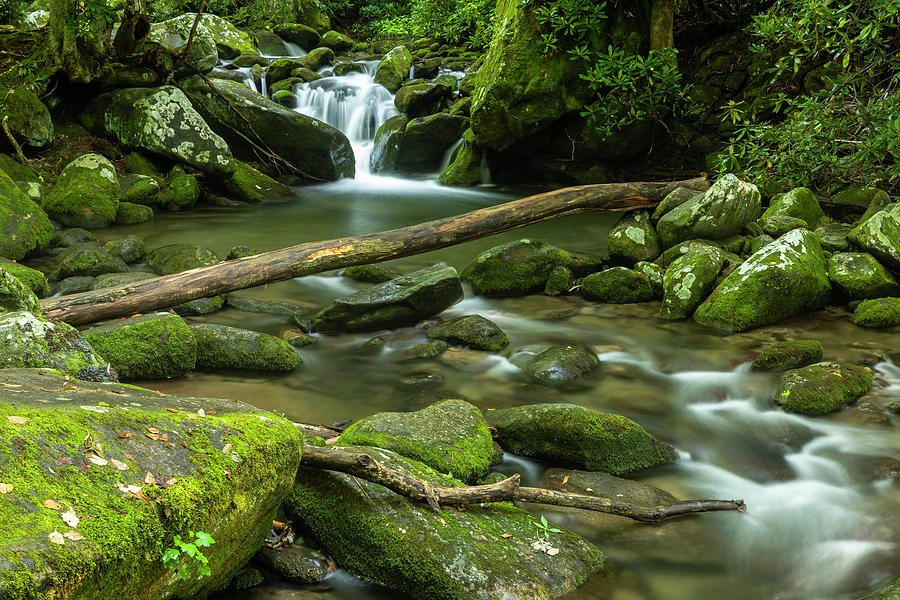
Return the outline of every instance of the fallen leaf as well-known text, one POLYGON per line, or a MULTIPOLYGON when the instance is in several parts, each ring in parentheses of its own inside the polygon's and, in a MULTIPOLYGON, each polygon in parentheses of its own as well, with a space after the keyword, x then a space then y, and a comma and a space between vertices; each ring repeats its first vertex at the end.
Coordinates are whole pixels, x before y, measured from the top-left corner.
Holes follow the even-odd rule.
POLYGON ((134 434, 130 432, 125 432, 123 433, 118 435, 116 439, 122 439, 134 437, 134 434))
POLYGON ((76 528, 80 521, 79 517, 75 514, 74 509, 71 507, 61 515, 62 519, 65 523, 71 527, 76 528))
POLYGON ((570 476, 569 475, 565 475, 562 482, 562 485, 565 485, 568 481, 570 476))
POLYGON ((157 395, 160 397, 167 397, 167 394, 165 394, 159 391, 156 391, 157 395))
POLYGON ((325 444, 328 445, 332 445, 336 443, 338 439, 338 437, 337 436, 325 440, 325 444))
POLYGON ((134 460, 134 457, 130 454, 126 452, 124 452, 123 455, 127 460, 134 460))
POLYGON ((46 508, 54 510, 59 510, 61 507, 59 503, 54 500, 50 499, 48 499, 43 502, 43 506, 46 508))
POLYGON ((173 413, 177 413, 180 412, 176 409, 170 408, 165 409, 169 412, 173 413))
POLYGON ((65 545, 65 540, 62 534, 58 531, 54 531, 48 535, 49 541, 55 544, 60 545, 65 545))
POLYGON ((231 443, 227 443, 222 449, 222 453, 224 454, 228 454, 230 453, 232 448, 232 444, 231 443))
POLYGON ((228 480, 230 480, 232 479, 231 474, 231 470, 226 469, 224 472, 225 475, 228 480))
POLYGON ((109 462, 107 459, 91 454, 87 455, 87 459, 92 463, 101 466, 106 466, 109 462))
POLYGON ((121 461, 114 459, 110 459, 110 464, 115 468, 122 471, 129 469, 129 466, 125 463, 121 461))
POLYGON ((18 416, 7 416, 7 420, 10 424, 17 425, 24 425, 27 423, 28 419, 24 417, 18 416))
POLYGON ((560 553, 560 549, 558 548, 549 548, 546 552, 546 554, 551 556, 555 556, 560 553))
POLYGON ((202 409, 198 409, 197 414, 201 417, 205 417, 205 413, 204 409, 200 408, 202 409))
POLYGON ((141 491, 141 486, 131 485, 127 486, 121 483, 116 485, 116 488, 125 493, 135 494, 141 491))
POLYGON ((130 316, 132 317, 129 318, 134 318, 142 316, 142 313, 136 313, 130 316))
POLYGON ((12 484, 10 483, 0 483, 0 494, 7 494, 11 492, 13 488, 12 484))
POLYGON ((160 430, 156 428, 147 426, 149 427, 145 428, 147 429, 147 432, 154 434, 159 434, 160 432, 160 430))
POLYGON ((63 534, 63 537, 73 541, 77 541, 82 540, 84 536, 80 533, 76 531, 70 531, 63 534))
POLYGON ((167 442, 169 439, 167 435, 160 435, 152 433, 146 433, 145 435, 149 438, 155 441, 160 441, 167 442))
POLYGON ((145 476, 142 482, 146 485, 156 485, 157 481, 154 475, 149 471, 147 471, 145 476))
POLYGON ((508 539, 514 537, 512 534, 505 533, 500 535, 500 537, 504 539, 508 539))

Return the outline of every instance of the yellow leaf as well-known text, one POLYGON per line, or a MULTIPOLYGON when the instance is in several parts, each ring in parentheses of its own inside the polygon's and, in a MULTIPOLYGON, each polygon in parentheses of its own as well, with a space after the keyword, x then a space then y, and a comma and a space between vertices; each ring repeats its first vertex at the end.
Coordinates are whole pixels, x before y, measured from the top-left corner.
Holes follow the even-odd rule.
POLYGON ((110 464, 118 470, 124 471, 129 469, 129 466, 125 463, 121 461, 114 459, 110 459, 110 464))
POLYGON ((63 534, 63 537, 73 541, 78 541, 83 539, 83 535, 76 531, 70 531, 63 534))
POLYGON ((13 489, 13 488, 12 484, 0 483, 0 494, 6 494, 10 493, 13 489))
POLYGON ((7 416, 7 420, 10 424, 17 425, 24 425, 27 423, 28 419, 24 417, 18 416, 7 416))
POLYGON ((232 444, 231 443, 227 443, 222 449, 222 453, 224 454, 228 454, 230 453, 232 448, 232 444))
POLYGON ((146 485, 156 485, 157 481, 154 475, 149 471, 147 471, 145 476, 143 482, 146 485))
POLYGON ((65 540, 62 534, 58 531, 54 531, 48 535, 49 541, 55 544, 60 545, 65 545, 65 540))
POLYGON ((48 499, 43 502, 43 506, 46 508, 54 510, 59 510, 61 507, 59 503, 54 500, 50 499, 48 499))
POLYGON ((65 523, 71 527, 75 528, 80 521, 79 517, 75 514, 74 509, 70 507, 70 508, 61 515, 62 519, 65 523))

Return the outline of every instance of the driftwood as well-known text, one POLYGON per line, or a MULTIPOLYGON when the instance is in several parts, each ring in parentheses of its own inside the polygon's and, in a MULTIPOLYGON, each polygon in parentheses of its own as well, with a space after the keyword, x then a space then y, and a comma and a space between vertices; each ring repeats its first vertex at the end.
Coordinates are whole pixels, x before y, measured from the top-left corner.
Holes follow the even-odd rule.
POLYGON ((369 454, 338 449, 304 446, 300 465, 342 472, 382 485, 394 492, 420 502, 427 502, 432 509, 439 511, 441 505, 459 506, 490 502, 506 502, 519 501, 585 509, 626 517, 639 521, 651 523, 686 514, 717 511, 747 511, 743 500, 692 500, 651 508, 594 496, 554 491, 540 488, 520 487, 520 476, 516 474, 498 483, 487 485, 460 487, 447 487, 433 486, 427 482, 381 464, 369 454))
POLYGON ((46 316, 77 325, 175 306, 188 301, 339 268, 388 260, 434 250, 562 216, 597 210, 623 211, 654 206, 678 186, 704 191, 709 185, 705 177, 690 180, 666 183, 631 183, 586 185, 557 190, 454 216, 387 231, 331 240, 305 243, 283 249, 152 279, 89 292, 40 300, 46 316))

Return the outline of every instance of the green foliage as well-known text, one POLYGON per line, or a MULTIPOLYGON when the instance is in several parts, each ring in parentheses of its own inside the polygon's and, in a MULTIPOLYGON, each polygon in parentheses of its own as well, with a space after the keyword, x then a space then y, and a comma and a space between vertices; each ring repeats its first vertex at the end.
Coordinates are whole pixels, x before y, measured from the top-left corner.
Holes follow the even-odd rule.
POLYGON ((562 533, 561 529, 550 527, 550 525, 546 518, 542 515, 539 522, 535 520, 534 525, 537 529, 539 535, 543 535, 544 538, 549 540, 551 533, 562 533))
POLYGON ((739 163, 747 176, 770 189, 785 189, 804 185, 827 193, 840 184, 860 183, 892 190, 900 189, 900 166, 896 160, 900 153, 900 29, 897 17, 900 12, 900 0, 872 0, 835 2, 827 0, 777 0, 770 9, 755 17, 750 29, 755 39, 750 49, 768 65, 770 91, 765 98, 774 114, 768 122, 754 122, 747 107, 732 102, 724 108, 723 120, 735 127, 735 133, 720 160, 723 171, 739 163))
POLYGON ((66 26, 74 30, 78 38, 84 40, 91 40, 94 38, 97 24, 104 22, 109 26, 115 21, 115 13, 114 9, 107 0, 79 0, 75 5, 75 11, 66 22, 66 26))
POLYGON ((24 13, 25 3, 21 0, 0 0, 0 24, 6 25, 19 23, 24 13))
POLYGON ((162 561, 165 567, 176 570, 181 579, 186 580, 191 579, 194 569, 198 578, 202 578, 211 574, 207 558, 199 548, 211 546, 216 541, 208 534, 201 531, 196 532, 190 531, 188 536, 195 537, 193 541, 184 542, 179 534, 174 536, 173 545, 162 554, 162 561))

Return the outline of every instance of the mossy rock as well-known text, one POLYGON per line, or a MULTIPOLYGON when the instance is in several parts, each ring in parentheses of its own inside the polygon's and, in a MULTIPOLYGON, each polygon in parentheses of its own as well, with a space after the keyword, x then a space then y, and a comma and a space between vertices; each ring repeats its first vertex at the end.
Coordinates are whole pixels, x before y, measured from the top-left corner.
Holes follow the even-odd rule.
POLYGON ((589 275, 582 281, 580 288, 581 294, 585 299, 597 302, 612 303, 636 303, 652 300, 654 296, 650 281, 644 273, 623 267, 615 267, 589 275))
POLYGON ((78 293, 91 290, 95 278, 88 276, 73 276, 55 283, 53 286, 54 293, 61 295, 66 295, 78 293))
POLYGON ((461 276, 471 283, 474 293, 481 295, 497 297, 519 296, 543 289, 551 273, 556 266, 570 266, 573 261, 572 255, 568 252, 550 244, 536 240, 522 239, 491 248, 482 253, 462 270, 461 276))
MULTIPOLYGON (((20 281, 39 298, 50 295, 50 287, 46 276, 43 272, 9 260, 4 258, 0 258, 0 268, 13 276, 20 281)), ((21 310, 32 310, 22 306, 21 310)))
POLYGON ((810 415, 826 414, 838 410, 843 406, 856 400, 871 388, 873 381, 873 376, 870 370, 865 367, 833 362, 820 362, 798 369, 788 371, 782 374, 779 387, 774 396, 775 403, 783 406, 785 411, 810 415))
POLYGON ((232 309, 265 314, 280 315, 292 317, 300 317, 309 310, 302 306, 288 302, 280 301, 271 301, 239 296, 230 293, 227 300, 228 307, 232 309))
POLYGON ((758 354, 751 364, 751 369, 755 371, 781 371, 800 368, 821 361, 823 356, 823 347, 817 340, 793 340, 773 344, 758 354))
POLYGON ((594 471, 598 470, 620 475, 659 465, 674 460, 675 456, 673 449, 646 432, 640 425, 621 415, 595 411, 572 404, 538 404, 486 412, 486 417, 489 425, 497 429, 500 443, 506 450, 521 456, 543 460, 556 464, 594 471))
POLYGON ((818 228, 814 231, 820 242, 822 249, 827 252, 844 252, 850 250, 850 242, 848 238, 851 228, 845 225, 832 225, 818 228))
POLYGON ((225 182, 225 187, 231 198, 252 203, 267 201, 277 202, 291 199, 296 196, 295 192, 290 188, 241 161, 235 161, 235 172, 225 182))
POLYGON ((146 205, 128 202, 119 202, 114 222, 120 225, 126 225, 139 224, 151 221, 154 217, 154 212, 152 208, 146 205))
POLYGON ((833 254, 828 260, 828 275, 831 282, 847 296, 852 299, 860 299, 879 298, 889 296, 900 296, 900 285, 892 274, 873 256, 867 253, 854 253, 844 252, 833 254))
POLYGON ((634 264, 634 270, 644 274, 649 281, 654 298, 661 299, 664 295, 664 282, 665 268, 652 262, 641 261, 634 264))
POLYGON ((270 63, 268 58, 257 55, 249 54, 251 55, 241 55, 233 59, 232 63, 234 67, 245 68, 249 68, 255 66, 261 66, 265 67, 270 63))
POLYGON ((348 51, 352 48, 354 43, 352 39, 345 35, 333 30, 329 30, 323 34, 319 42, 320 47, 330 48, 332 50, 336 53, 340 53, 348 51))
POLYGON ((214 14, 206 13, 201 16, 199 24, 205 26, 211 33, 215 43, 219 57, 226 59, 233 59, 241 55, 249 55, 258 54, 255 43, 249 34, 237 28, 224 18, 214 14))
POLYGON ((873 594, 867 596, 862 600, 900 600, 900 578, 899 578, 873 594))
POLYGON ((227 294, 221 294, 212 297, 195 299, 175 306, 170 309, 180 316, 200 316, 212 314, 222 310, 227 299, 227 294))
POLYGON ((179 243, 162 246, 151 251, 147 254, 146 261, 149 267, 160 275, 167 275, 204 266, 209 266, 218 262, 218 258, 212 250, 198 244, 179 243))
POLYGON ((377 66, 374 78, 374 82, 383 86, 391 92, 396 93, 404 80, 408 78, 413 59, 411 53, 405 46, 401 45, 392 49, 381 61, 377 66))
POLYGON ((284 57, 276 59, 269 64, 266 69, 266 78, 270 85, 276 82, 289 78, 292 70, 300 67, 300 63, 298 59, 284 57))
POLYGON ((119 184, 114 167, 105 157, 95 154, 85 154, 67 164, 54 187, 47 196, 44 202, 44 208, 50 216, 64 225, 94 229, 109 226, 115 218, 121 194, 119 184))
POLYGON ((297 68, 306 68, 313 71, 317 71, 320 69, 333 63, 335 57, 335 53, 331 48, 323 47, 319 47, 312 50, 304 57, 296 61, 297 68))
POLYGON ((129 264, 137 262, 146 256, 147 252, 145 245, 142 239, 135 235, 129 235, 124 237, 111 240, 102 247, 110 254, 129 264))
POLYGON ((294 69, 290 72, 290 76, 301 79, 302 81, 307 83, 318 80, 322 78, 322 76, 316 72, 308 68, 304 67, 299 67, 294 69))
POLYGON ((81 228, 65 228, 55 232, 50 243, 51 247, 58 248, 60 247, 65 248, 79 244, 92 243, 99 243, 98 238, 90 232, 81 228))
POLYGON ((773 199, 769 207, 763 214, 762 218, 780 216, 795 217, 805 222, 806 228, 815 229, 821 220, 825 219, 825 214, 812 191, 804 187, 800 187, 778 196, 773 199))
POLYGON ((411 120, 407 124, 402 138, 397 160, 397 168, 415 171, 437 167, 449 148, 457 142, 469 125, 469 120, 463 117, 451 116, 446 113, 439 113, 411 120))
POLYGON ((540 383, 550 385, 560 385, 570 383, 589 374, 599 366, 599 360, 595 352, 590 348, 582 344, 557 344, 543 350, 535 355, 524 354, 513 357, 513 362, 527 373, 531 378, 540 383))
POLYGON ((631 265, 639 261, 650 261, 658 257, 661 251, 659 238, 650 220, 650 214, 643 210, 626 213, 612 229, 608 235, 608 241, 607 245, 610 261, 615 263, 631 265))
POLYGON ((191 72, 195 70, 205 74, 212 71, 218 61, 218 52, 215 38, 211 30, 203 24, 195 24, 197 17, 196 13, 184 13, 172 18, 152 25, 150 31, 137 48, 138 52, 152 52, 158 47, 168 52, 161 53, 171 72, 177 63, 184 62, 181 72, 191 72), (182 61, 182 55, 186 53, 182 61))
POLYGON ((339 299, 318 313, 311 322, 313 329, 321 332, 361 331, 411 325, 424 318, 437 314, 461 300, 463 293, 459 277, 455 269, 443 263, 439 263, 339 299))
POLYGON ((200 187, 195 175, 187 174, 182 167, 175 165, 169 175, 166 184, 159 194, 160 205, 171 211, 179 211, 192 208, 200 197, 200 187))
POLYGON ((277 100, 279 99, 274 96, 280 92, 287 92, 293 96, 294 87, 299 84, 304 83, 303 79, 296 77, 289 77, 279 80, 277 80, 273 83, 269 85, 269 94, 273 99, 277 100))
POLYGON ((271 526, 273 513, 291 488, 301 453, 302 436, 287 419, 238 402, 159 395, 154 391, 121 384, 98 384, 64 378, 62 374, 43 370, 9 369, 0 372, 4 381, 22 390, 0 407, 4 415, 22 417, 26 424, 4 427, 0 452, 0 478, 10 489, 3 504, 4 540, 0 547, 4 567, 0 573, 0 586, 10 598, 34 600, 47 597, 96 598, 204 597, 225 585, 261 546, 271 526), (189 531, 204 531, 216 542, 202 549, 212 575, 182 579, 159 559, 177 534, 192 542, 189 531), (82 519, 71 528, 59 516, 71 507, 82 519), (54 532, 70 534, 58 546, 48 538, 54 532), (50 498, 61 505, 59 512, 42 507, 42 503, 50 498), (155 474, 156 486, 144 481, 147 472, 155 474), (157 440, 145 435, 149 427, 159 431, 157 440), (139 496, 124 490, 133 485, 139 496))
POLYGON ((275 26, 274 33, 286 41, 296 44, 305 50, 310 50, 318 46, 320 38, 320 34, 314 28, 304 24, 298 23, 282 23, 275 26))
POLYGON ((128 270, 128 266, 119 258, 111 254, 98 244, 90 243, 76 244, 68 247, 60 254, 58 266, 54 274, 54 278, 59 280, 74 276, 95 276, 107 273, 120 273, 128 270))
POLYGON ((197 342, 197 368, 237 369, 263 371, 279 373, 290 372, 297 368, 302 362, 294 347, 283 340, 271 335, 223 325, 205 324, 194 324, 189 327, 197 342))
POLYGON ((852 230, 849 235, 850 239, 859 247, 875 256, 881 262, 894 271, 900 271, 900 203, 892 203, 852 230))
POLYGON ((124 162, 125 170, 131 174, 138 174, 156 179, 160 177, 162 170, 155 160, 137 152, 130 152, 124 156, 124 162))
POLYGON ((371 172, 377 174, 394 172, 396 168, 401 146, 409 119, 403 115, 395 115, 384 122, 377 130, 374 141, 369 164, 371 172))
POLYGON ((478 314, 460 317, 431 327, 425 331, 429 338, 445 341, 452 345, 464 346, 479 350, 498 351, 506 347, 510 343, 507 334, 494 323, 478 314))
MULTIPOLYGON (((286 581, 297 584, 308 584, 320 582, 336 570, 334 563, 321 552, 299 541, 295 541, 291 546, 276 548, 262 547, 254 557, 254 563, 262 567, 286 581)), ((233 581, 230 588, 236 589, 233 581)), ((263 578, 260 574, 260 584, 263 578)))
POLYGON ((398 90, 394 100, 395 108, 411 117, 421 117, 436 113, 445 99, 449 97, 452 91, 453 87, 427 82, 419 84, 407 85, 398 90))
POLYGON ((888 297, 865 300, 857 306, 850 320, 858 326, 869 328, 881 328, 892 327, 900 324, 900 298, 896 297, 888 297))
POLYGON ((289 329, 281 332, 280 338, 294 347, 303 347, 314 344, 319 342, 318 338, 315 337, 303 332, 298 329, 289 329))
POLYGON ((21 189, 30 200, 39 206, 43 204, 43 199, 48 190, 42 183, 34 182, 28 182, 16 181, 17 186, 21 189))
POLYGON ((807 228, 807 223, 803 219, 796 217, 784 215, 773 215, 775 216, 762 217, 757 221, 764 233, 775 238, 779 237, 794 229, 801 228, 807 228))
POLYGON ((446 341, 440 340, 433 340, 433 341, 415 346, 410 350, 410 354, 413 358, 422 359, 434 359, 451 347, 446 341))
POLYGON ((544 294, 548 296, 559 296, 567 293, 571 287, 574 277, 572 271, 566 267, 558 266, 553 269, 550 274, 544 288, 544 294))
POLYGON ((378 284, 386 282, 398 276, 399 274, 384 267, 376 264, 371 264, 367 265, 360 265, 348 267, 341 272, 342 276, 359 281, 378 284))
POLYGON ((442 185, 453 186, 474 186, 482 183, 482 151, 476 146, 474 133, 470 127, 464 131, 462 135, 463 141, 447 168, 440 174, 439 181, 442 185))
POLYGON ((228 254, 226 255, 225 260, 233 260, 243 258, 260 254, 260 251, 249 247, 243 246, 236 246, 232 247, 228 254))
POLYGON ((711 246, 695 245, 692 251, 674 260, 666 269, 663 280, 663 298, 660 308, 659 316, 666 319, 684 319, 689 317, 715 286, 717 277, 725 263, 725 257, 722 251, 711 246))
POLYGON ((158 379, 179 377, 195 368, 197 357, 197 342, 189 327, 179 316, 168 313, 158 313, 135 317, 85 330, 84 336, 97 353, 112 364, 122 379, 158 379))
POLYGON ((702 192, 688 188, 678 187, 667 195, 657 206, 651 216, 651 221, 655 223, 667 213, 681 205, 703 194, 702 192))
POLYGON ((730 332, 739 332, 769 324, 822 307, 830 296, 831 285, 827 275, 825 257, 814 234, 807 230, 795 229, 752 255, 744 263, 725 278, 695 312, 694 319, 702 325, 730 332))
POLYGON ((117 381, 116 373, 99 353, 95 351, 78 330, 64 322, 46 320, 29 312, 19 311, 0 314, 0 336, 5 341, 0 348, 0 368, 35 368, 54 369, 74 378, 93 381, 117 381))
MULTIPOLYGON (((578 536, 565 530, 552 534, 552 546, 561 549, 554 557, 534 549, 531 544, 538 541, 534 515, 507 504, 473 505, 464 511, 446 510, 436 513, 424 504, 401 497, 381 486, 337 472, 305 468, 300 470, 296 485, 286 504, 288 515, 302 529, 309 532, 325 553, 350 573, 414 599, 471 600, 488 600, 500 598, 556 599, 572 591, 591 574, 603 569, 604 557, 598 549, 578 536)), ((389 451, 366 447, 350 447, 352 451, 364 452, 379 461, 437 486, 460 485, 459 481, 439 474, 427 466, 389 451)))
POLYGON ((367 417, 351 425, 341 434, 336 443, 340 445, 372 446, 389 450, 423 463, 439 472, 470 483, 485 473, 493 462, 493 442, 484 417, 478 408, 462 400, 448 399, 414 412, 386 412, 367 417))
POLYGON ((328 15, 327 9, 320 0, 298 0, 296 4, 296 21, 314 28, 318 33, 323 34, 330 29, 330 19, 328 15))
MULTIPOLYGON (((7 118, 7 126, 20 144, 37 148, 44 148, 53 142, 54 134, 54 125, 48 109, 35 92, 27 85, 20 85, 10 88, 0 84, 0 120, 7 118)), ((0 143, 0 149, 6 150, 11 148, 4 134, 0 143)))
POLYGON ((290 91, 286 90, 279 90, 271 94, 271 99, 281 105, 290 108, 294 106, 295 102, 295 98, 294 94, 290 91))
POLYGON ((36 294, 25 282, 6 269, 6 265, 0 265, 0 313, 25 311, 42 317, 42 311, 36 294))
POLYGON ((8 154, 0 153, 0 171, 8 175, 13 181, 20 182, 29 182, 36 183, 42 181, 36 172, 27 165, 19 162, 8 154))

